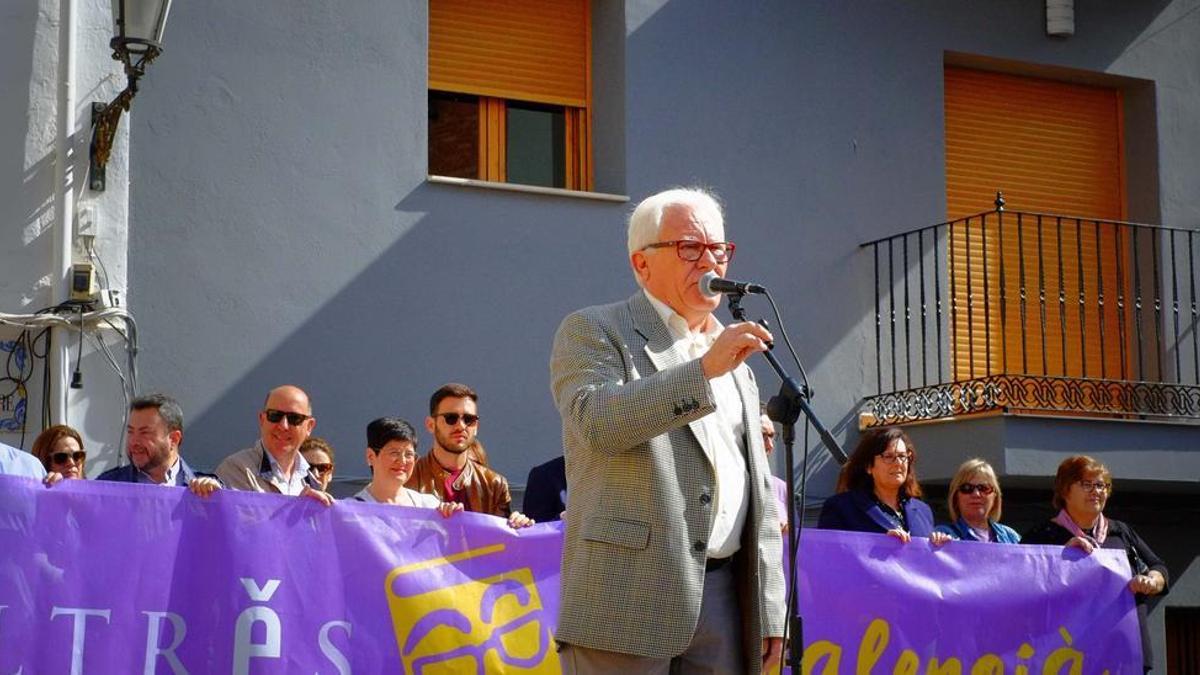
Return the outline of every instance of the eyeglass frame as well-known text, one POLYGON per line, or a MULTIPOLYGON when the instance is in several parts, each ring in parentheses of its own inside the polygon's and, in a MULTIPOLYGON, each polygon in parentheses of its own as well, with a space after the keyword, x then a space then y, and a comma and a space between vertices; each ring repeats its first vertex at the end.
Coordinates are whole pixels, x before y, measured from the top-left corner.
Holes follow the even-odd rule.
POLYGON ((62 451, 54 452, 49 455, 52 464, 64 464, 70 458, 76 465, 83 464, 86 459, 87 453, 85 450, 77 450, 79 451, 68 452, 62 451))
POLYGON ((913 461, 913 453, 909 452, 904 453, 895 453, 891 454, 885 453, 881 453, 875 456, 884 462, 890 464, 911 464, 913 461))
POLYGON ((279 424, 286 418, 290 427, 296 427, 313 418, 314 416, 296 412, 289 412, 276 409, 264 408, 262 411, 266 420, 272 424, 279 424), (276 419, 270 419, 274 416, 276 419))
POLYGON ((714 260, 719 264, 729 264, 737 247, 733 242, 704 242, 696 240, 669 240, 645 245, 641 250, 663 248, 674 246, 678 257, 685 262, 697 262, 703 257, 705 251, 712 253, 714 260), (689 258, 685 256, 683 250, 685 245, 700 247, 695 258, 689 258), (722 257, 718 257, 717 249, 713 247, 724 247, 725 252, 722 257))
POLYGON ((313 463, 309 462, 309 472, 315 475, 320 476, 333 472, 335 468, 335 463, 331 462, 327 463, 313 463))
POLYGON ((470 413, 442 412, 434 415, 434 417, 439 417, 449 426, 456 426, 461 419, 468 428, 476 426, 480 420, 479 415, 470 413))
POLYGON ((1084 479, 1081 479, 1074 482, 1079 485, 1084 492, 1101 492, 1108 495, 1112 490, 1112 483, 1108 481, 1092 481, 1084 479))
POLYGON ((386 455, 383 454, 383 448, 369 448, 374 452, 376 456, 385 460, 393 462, 400 461, 411 461, 415 462, 419 456, 415 449, 400 451, 400 453, 390 452, 386 455), (399 459, 396 458, 397 453, 399 455, 399 459))
POLYGON ((982 496, 986 497, 991 495, 997 491, 993 486, 987 483, 978 483, 962 482, 957 489, 957 493, 964 495, 972 495, 978 492, 982 496))

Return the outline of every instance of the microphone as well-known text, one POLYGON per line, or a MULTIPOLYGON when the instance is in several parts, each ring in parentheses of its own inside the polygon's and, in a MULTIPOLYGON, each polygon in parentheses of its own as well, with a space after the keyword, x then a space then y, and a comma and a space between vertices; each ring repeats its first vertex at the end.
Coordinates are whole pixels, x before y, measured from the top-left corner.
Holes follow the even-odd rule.
POLYGON ((715 297, 722 294, 763 294, 767 291, 764 286, 748 282, 737 281, 720 277, 714 271, 709 271, 702 276, 698 283, 701 294, 707 297, 715 297))

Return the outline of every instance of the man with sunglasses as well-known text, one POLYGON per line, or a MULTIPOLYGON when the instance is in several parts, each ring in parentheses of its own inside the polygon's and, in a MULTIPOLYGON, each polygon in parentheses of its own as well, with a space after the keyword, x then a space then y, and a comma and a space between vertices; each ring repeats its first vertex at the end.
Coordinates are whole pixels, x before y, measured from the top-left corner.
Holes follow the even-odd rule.
POLYGON ((187 487, 200 496, 207 496, 220 487, 220 483, 214 476, 195 472, 180 454, 183 433, 184 419, 181 405, 172 397, 158 392, 136 398, 131 402, 126 432, 126 454, 131 463, 104 471, 96 480, 187 487))
POLYGON ((555 337, 550 365, 552 392, 562 420, 568 491, 557 640, 565 673, 757 673, 780 659, 785 616, 780 531, 761 433, 758 390, 745 360, 768 345, 772 335, 755 323, 720 324, 713 315, 720 301, 702 294, 697 283, 706 272, 724 275, 736 247, 725 239, 722 210, 711 194, 695 189, 676 189, 653 195, 639 204, 629 219, 628 259, 641 289, 626 301, 582 309, 565 318, 555 337))
POLYGON ((254 445, 227 457, 217 468, 216 475, 231 489, 310 497, 328 506, 332 504, 332 497, 320 489, 320 484, 310 472, 310 468, 299 448, 311 434, 316 422, 308 395, 297 386, 284 385, 271 390, 258 414, 260 438, 254 445))
POLYGON ((431 396, 426 427, 433 437, 433 443, 429 453, 416 461, 406 487, 424 493, 434 495, 444 502, 462 503, 466 511, 483 513, 506 518, 511 527, 517 528, 531 526, 534 522, 522 514, 511 510, 511 497, 507 478, 474 459, 470 451, 475 441, 479 423, 476 392, 465 384, 449 383, 441 387, 431 396))

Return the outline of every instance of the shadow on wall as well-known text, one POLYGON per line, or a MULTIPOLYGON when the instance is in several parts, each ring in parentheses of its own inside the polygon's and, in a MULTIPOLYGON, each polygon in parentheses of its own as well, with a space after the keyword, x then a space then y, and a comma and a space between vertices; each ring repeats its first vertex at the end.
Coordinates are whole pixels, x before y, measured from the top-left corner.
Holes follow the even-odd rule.
POLYGON ((621 299, 630 292, 623 260, 622 206, 428 184, 420 184, 395 207, 401 218, 422 213, 399 239, 261 361, 230 386, 225 394, 190 424, 184 452, 201 467, 212 467, 224 456, 251 443, 258 437, 256 414, 268 389, 285 382, 299 385, 311 394, 318 423, 314 433, 328 439, 338 451, 338 472, 343 476, 366 476, 362 455, 367 422, 382 415, 398 415, 414 423, 420 432, 420 451, 428 450, 430 439, 423 429, 430 393, 447 381, 468 383, 480 394, 480 437, 487 445, 492 464, 513 482, 522 483, 528 467, 561 453, 560 424, 549 395, 548 362, 552 335, 566 312, 590 302, 621 299))

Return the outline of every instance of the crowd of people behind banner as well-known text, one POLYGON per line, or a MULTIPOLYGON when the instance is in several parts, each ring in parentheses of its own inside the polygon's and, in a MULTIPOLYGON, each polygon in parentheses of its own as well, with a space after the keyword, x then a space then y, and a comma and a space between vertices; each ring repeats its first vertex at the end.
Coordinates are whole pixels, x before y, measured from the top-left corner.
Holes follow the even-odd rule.
MULTIPOLYGON (((643 507, 632 504, 635 495, 658 500, 654 485, 635 486, 664 468, 631 463, 684 457, 678 447, 701 440, 720 481, 739 472, 706 444, 716 437, 744 459, 741 476, 759 474, 773 445, 774 428, 764 416, 754 421, 744 391, 758 392, 742 362, 752 351, 765 349, 770 335, 753 324, 718 325, 710 317, 714 304, 694 293, 698 274, 713 269, 723 274, 735 247, 723 239, 722 215, 714 199, 699 190, 674 190, 647 198, 631 216, 629 251, 641 291, 625 303, 587 309, 565 320, 556 339, 551 382, 563 417, 566 454, 530 471, 523 513, 512 508, 508 480, 490 467, 478 435, 478 395, 467 385, 450 383, 433 392, 424 426, 433 439, 428 453, 419 457, 416 427, 399 417, 383 417, 367 424, 364 457, 372 479, 352 500, 439 510, 445 518, 464 510, 505 518, 510 527, 521 528, 562 515, 568 524, 563 566, 564 610, 559 626, 570 672, 621 672, 624 656, 653 657, 667 638, 643 645, 634 634, 619 642, 590 644, 588 605, 576 605, 569 594, 573 559, 580 565, 600 564, 599 553, 636 556, 653 544, 648 535, 658 526, 673 537, 672 523, 644 520, 671 514, 634 514, 643 507), (648 335, 644 363, 598 377, 593 363, 614 363, 605 352, 612 331, 624 331, 623 340, 648 335), (692 436, 675 435, 690 424, 718 419, 721 401, 746 409, 745 416, 721 419, 692 436), (667 397, 634 385, 638 371, 657 374, 674 393, 667 397), (707 360, 727 343, 730 357, 712 374, 707 360), (599 391, 613 414, 601 420, 589 416, 607 412, 586 402, 599 391), (720 436, 725 422, 746 432, 742 440, 720 436), (602 517, 575 527, 607 508, 625 509, 614 518, 602 517), (567 461, 576 463, 573 492, 568 494, 567 461), (614 491, 633 490, 624 499, 603 494, 605 480, 614 491), (662 404, 662 420, 643 412, 662 404), (593 334, 598 326, 607 331, 599 342, 593 334), (750 427, 761 423, 761 438, 750 427)), ((898 426, 867 429, 839 476, 835 493, 823 505, 817 527, 884 534, 905 542, 924 536, 936 547, 955 541, 1063 545, 1089 553, 1098 548, 1123 550, 1129 559, 1146 669, 1153 664, 1146 622, 1146 598, 1168 591, 1168 568, 1127 523, 1105 517, 1104 509, 1112 490, 1112 474, 1102 463, 1083 455, 1066 458, 1057 469, 1052 500, 1058 514, 1021 535, 1001 522, 1002 492, 994 469, 980 458, 964 461, 949 485, 949 522, 936 526, 916 476, 917 452, 910 437, 898 426)), ((286 384, 271 390, 258 413, 259 439, 224 459, 211 474, 193 471, 180 453, 184 432, 183 409, 170 395, 153 394, 135 399, 129 410, 125 465, 105 471, 96 479, 183 487, 204 498, 223 488, 308 497, 330 506, 335 450, 312 433, 317 421, 307 392, 286 384)), ((0 472, 43 479, 47 485, 84 477, 86 451, 80 433, 60 424, 44 430, 33 443, 32 454, 0 444, 0 472)), ((703 581, 728 568, 737 539, 715 542, 724 511, 701 525, 713 539, 691 542, 684 530, 676 543, 700 556, 703 581)), ((749 512, 773 514, 775 531, 757 535, 764 542, 786 530, 787 490, 773 475, 774 504, 762 509, 751 500, 749 512)), ((681 515, 714 507, 728 485, 699 484, 698 499, 685 505, 662 502, 681 515)), ((764 664, 778 658, 775 627, 761 626, 764 664)), ((748 508, 743 494, 741 515, 725 523, 736 537, 748 508)), ((777 591, 763 581, 763 603, 775 603, 777 591)), ((659 564, 679 552, 665 549, 646 560, 659 564)), ((642 601, 630 594, 622 607, 642 601)), ((663 593, 653 601, 671 600, 675 594, 663 593)), ((674 465, 679 476, 697 475, 674 465)), ((663 564, 667 580, 676 576, 663 564)))

